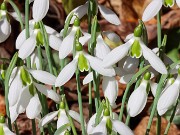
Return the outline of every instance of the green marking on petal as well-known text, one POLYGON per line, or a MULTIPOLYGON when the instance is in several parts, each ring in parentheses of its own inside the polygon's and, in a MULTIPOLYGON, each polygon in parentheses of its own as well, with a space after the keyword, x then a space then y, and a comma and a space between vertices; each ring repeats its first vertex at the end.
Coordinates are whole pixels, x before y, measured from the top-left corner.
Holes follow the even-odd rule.
MULTIPOLYGON (((5 123, 5 118, 1 113, 0 115, 0 123, 3 124, 5 123)), ((1 134, 0 133, 0 135, 1 135, 1 134)))
POLYGON ((35 94, 35 88, 32 82, 29 86, 29 91, 32 96, 36 95, 35 94))
POLYGON ((109 117, 106 122, 106 126, 108 134, 111 134, 112 130, 112 123, 109 117))
POLYGON ((135 40, 132 46, 131 47, 130 52, 130 56, 134 58, 135 57, 136 58, 140 58, 142 54, 142 50, 140 45, 139 40, 135 40))
POLYGON ((41 32, 39 30, 36 36, 37 45, 43 45, 44 41, 43 43, 43 36, 41 32))
POLYGON ((85 54, 80 53, 78 59, 78 67, 81 72, 88 71, 89 69, 89 64, 87 60, 84 55, 85 54))
POLYGON ((5 135, 4 131, 3 126, 0 126, 0 135, 5 135))
POLYGON ((23 85, 26 86, 31 83, 31 77, 29 73, 27 73, 29 72, 25 70, 23 66, 20 71, 20 75, 23 85))
POLYGON ((172 7, 174 4, 174 0, 164 0, 164 6, 168 7, 172 7))
POLYGON ((7 7, 4 1, 1 5, 1 10, 7 10, 7 7))

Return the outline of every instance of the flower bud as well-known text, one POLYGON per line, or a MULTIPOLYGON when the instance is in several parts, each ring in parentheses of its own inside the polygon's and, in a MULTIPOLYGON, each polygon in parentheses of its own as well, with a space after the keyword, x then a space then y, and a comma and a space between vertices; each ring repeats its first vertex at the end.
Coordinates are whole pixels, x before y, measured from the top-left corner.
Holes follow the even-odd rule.
POLYGON ((76 19, 74 21, 74 26, 79 27, 80 25, 80 20, 77 16, 76 19))
POLYGON ((142 35, 142 25, 140 24, 135 28, 134 32, 134 36, 137 37, 141 37, 142 35))

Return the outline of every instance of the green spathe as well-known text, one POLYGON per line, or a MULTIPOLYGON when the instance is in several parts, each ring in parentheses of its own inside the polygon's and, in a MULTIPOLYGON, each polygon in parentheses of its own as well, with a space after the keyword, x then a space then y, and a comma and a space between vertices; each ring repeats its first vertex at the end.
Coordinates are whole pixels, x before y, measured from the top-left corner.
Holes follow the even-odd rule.
POLYGON ((78 69, 82 72, 90 70, 89 69, 89 64, 87 60, 84 55, 85 54, 80 53, 78 59, 78 69))
POLYGON ((130 52, 130 56, 134 58, 135 57, 136 58, 140 58, 142 54, 141 46, 140 45, 139 40, 135 40, 131 47, 130 52))

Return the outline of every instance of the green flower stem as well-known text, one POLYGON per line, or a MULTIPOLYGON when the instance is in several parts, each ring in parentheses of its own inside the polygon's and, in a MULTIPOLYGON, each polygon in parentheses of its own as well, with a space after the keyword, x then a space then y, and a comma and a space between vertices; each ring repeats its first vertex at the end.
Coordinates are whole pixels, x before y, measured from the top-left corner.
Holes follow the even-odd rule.
POLYGON ((12 130, 11 119, 10 119, 9 104, 8 98, 9 88, 9 82, 11 74, 14 68, 18 58, 18 53, 15 53, 10 63, 5 76, 5 97, 6 107, 6 111, 8 119, 8 125, 10 130, 12 130))
POLYGON ((19 135, 18 125, 17 124, 15 120, 14 125, 16 133, 16 135, 19 135))
MULTIPOLYGON (((26 38, 27 40, 30 36, 29 27, 29 0, 26 0, 25 3, 25 24, 26 34, 26 38)), ((26 58, 27 67, 30 68, 31 66, 31 61, 29 56, 28 58, 26 58)))
POLYGON ((16 5, 12 0, 8 0, 8 1, 11 5, 16 13, 17 13, 19 22, 20 22, 21 28, 22 31, 24 28, 23 22, 22 18, 21 13, 19 10, 19 9, 16 5))
POLYGON ((76 71, 76 76, 77 86, 78 100, 79 109, 80 115, 80 122, 82 131, 82 135, 86 135, 85 125, 84 121, 83 112, 82 97, 81 90, 80 77, 80 73, 78 69, 76 71))
POLYGON ((165 81, 168 75, 163 74, 161 77, 159 82, 158 85, 156 92, 155 99, 154 100, 152 109, 148 123, 147 129, 146 130, 146 134, 144 135, 149 135, 150 130, 152 123, 153 118, 156 111, 158 100, 162 91, 164 84, 165 81))
POLYGON ((31 120, 32 124, 32 129, 33 135, 36 135, 36 126, 35 119, 33 119, 31 120))
POLYGON ((173 120, 175 115, 176 109, 180 101, 180 100, 177 100, 177 101, 174 108, 170 118, 167 126, 166 127, 164 134, 164 135, 168 135, 168 132, 170 128, 170 126, 173 120))
POLYGON ((125 124, 128 126, 130 121, 130 117, 131 118, 129 114, 128 113, 125 124))

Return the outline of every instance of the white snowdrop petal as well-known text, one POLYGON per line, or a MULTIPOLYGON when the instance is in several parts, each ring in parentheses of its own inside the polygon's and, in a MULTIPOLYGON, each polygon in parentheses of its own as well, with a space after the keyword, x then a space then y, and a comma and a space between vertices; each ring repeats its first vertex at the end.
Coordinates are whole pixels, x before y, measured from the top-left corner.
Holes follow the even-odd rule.
POLYGON ((105 59, 103 58, 110 52, 110 48, 105 44, 103 39, 101 35, 101 34, 97 37, 97 41, 96 46, 94 52, 95 50, 94 54, 95 52, 95 56, 101 59, 105 59))
POLYGON ((114 76, 115 76, 115 71, 112 67, 106 68, 104 68, 101 60, 95 57, 88 55, 90 54, 85 54, 85 56, 88 60, 91 67, 97 72, 102 75, 107 76, 111 76, 109 77, 114 76))
POLYGON ((26 29, 22 30, 20 34, 18 36, 16 40, 15 46, 16 44, 16 49, 20 49, 23 43, 26 39, 26 30, 24 30, 26 29))
POLYGON ((24 41, 19 50, 18 55, 22 60, 23 58, 23 60, 29 56, 30 56, 30 54, 34 51, 36 44, 36 37, 35 36, 31 36, 31 37, 24 41))
POLYGON ((14 106, 16 103, 18 99, 22 89, 23 85, 21 80, 20 75, 16 75, 16 76, 12 82, 9 88, 8 98, 9 104, 9 106, 14 106))
POLYGON ((128 72, 126 72, 123 68, 119 67, 116 67, 114 68, 117 75, 121 77, 128 74, 128 72))
POLYGON ((128 73, 135 73, 139 65, 139 59, 130 57, 128 57, 125 61, 123 67, 128 73))
POLYGON ((127 55, 130 47, 132 44, 134 40, 132 38, 131 40, 124 44, 117 47, 110 52, 103 60, 103 65, 104 67, 108 67, 113 65, 119 61, 127 55))
POLYGON ((109 40, 116 43, 120 43, 121 41, 120 37, 115 33, 110 31, 105 31, 101 34, 105 36, 109 39, 109 40))
POLYGON ((111 10, 105 7, 106 6, 98 5, 99 10, 103 17, 109 22, 115 25, 120 25, 120 20, 116 14, 111 10))
POLYGON ((132 78, 134 74, 127 74, 123 76, 121 76, 121 77, 119 81, 119 82, 123 84, 127 84, 132 78))
POLYGON ((106 121, 106 120, 104 117, 99 124, 93 129, 92 134, 97 135, 107 135, 106 121))
POLYGON ((134 135, 134 134, 130 128, 123 123, 118 120, 112 120, 112 125, 113 127, 119 134, 124 135, 134 135))
POLYGON ((60 95, 59 95, 54 91, 50 89, 49 89, 44 85, 39 84, 35 83, 33 84, 36 86, 37 90, 43 94, 57 103, 61 102, 60 101, 60 95))
POLYGON ((49 35, 49 43, 50 47, 57 51, 59 51, 59 49, 62 43, 62 39, 57 37, 58 36, 53 35, 49 35))
POLYGON ((9 36, 11 32, 11 26, 6 17, 0 21, 0 36, 1 34, 0 39, 0 43, 4 42, 9 36))
POLYGON ((37 69, 37 70, 41 69, 40 64, 39 58, 37 52, 37 48, 31 55, 30 57, 31 61, 31 68, 33 69, 37 69))
POLYGON ((66 36, 62 42, 60 47, 59 48, 59 58, 62 59, 63 59, 67 56, 73 51, 73 47, 74 39, 76 31, 74 30, 72 30, 68 36, 66 36))
POLYGON ((10 85, 14 79, 17 74, 19 70, 18 67, 14 67, 14 70, 13 68, 12 72, 10 76, 9 85, 10 87, 10 85))
POLYGON ((61 37, 59 33, 54 29, 46 25, 44 25, 47 33, 51 35, 54 35, 58 37, 61 37))
POLYGON ((155 70, 162 74, 167 74, 167 70, 166 67, 159 57, 150 49, 144 45, 144 44, 141 40, 140 42, 144 58, 148 61, 155 70))
POLYGON ((59 74, 56 80, 55 85, 56 87, 64 85, 67 81, 69 81, 75 72, 77 68, 77 59, 74 59, 74 60, 70 62, 70 63, 65 66, 59 74))
POLYGON ((53 75, 45 71, 39 70, 28 70, 35 79, 45 84, 52 85, 56 84, 55 83, 56 77, 53 75))
POLYGON ((116 77, 107 77, 103 76, 102 87, 102 88, 104 92, 104 96, 107 97, 111 105, 113 105, 115 103, 118 93, 118 83, 116 79, 114 78, 116 77))
POLYGON ((162 6, 163 5, 163 1, 161 0, 152 0, 152 2, 148 5, 143 13, 142 20, 144 21, 148 21, 154 17, 156 14, 157 16, 157 14, 162 6))
MULTIPOLYGON (((69 123, 69 120, 66 114, 65 110, 60 110, 59 119, 58 117, 57 125, 57 129, 64 125, 69 123)), ((69 127, 69 129, 70 129, 70 128, 69 127)))
POLYGON ((16 110, 18 114, 19 112, 19 114, 24 112, 26 108, 29 103, 29 102, 32 97, 29 91, 29 86, 27 86, 23 88, 20 96, 17 102, 17 110, 16 110))
POLYGON ((125 39, 124 41, 126 42, 134 37, 134 33, 130 33, 132 34, 128 34, 125 39))
POLYGON ((32 15, 34 20, 37 22, 41 21, 46 15, 49 9, 49 0, 42 0, 44 1, 40 0, 34 0, 32 12, 34 13, 32 15))
POLYGON ((82 33, 85 35, 79 38, 79 42, 83 45, 84 45, 90 40, 91 36, 89 33, 84 33, 86 32, 82 33))
POLYGON ((58 115, 59 111, 56 111, 52 112, 46 115, 40 120, 39 124, 39 128, 42 127, 50 122, 58 115))
POLYGON ((16 110, 17 110, 17 104, 16 104, 13 106, 9 107, 10 115, 11 123, 15 123, 14 122, 17 118, 19 114, 18 114, 16 110))
POLYGON ((35 119, 40 113, 42 109, 42 107, 38 97, 38 94, 35 94, 30 100, 30 101, 26 109, 26 114, 29 119, 35 119))
POLYGON ((97 113, 95 113, 90 119, 87 124, 87 133, 90 134, 91 134, 93 130, 95 127, 94 128, 95 122, 95 121, 97 113))
POLYGON ((150 81, 150 83, 151 91, 154 97, 155 97, 156 93, 157 87, 158 84, 154 82, 150 81))
POLYGON ((177 100, 179 96, 180 82, 180 77, 178 76, 174 83, 165 90, 164 91, 160 97, 158 101, 157 107, 158 113, 161 116, 169 109, 174 105, 177 100))
POLYGON ((131 117, 134 117, 138 115, 144 108, 146 104, 147 100, 147 95, 146 90, 147 84, 145 83, 141 83, 139 87, 135 90, 133 92, 130 96, 128 101, 128 105, 127 109, 129 114, 130 114, 131 117))
MULTIPOLYGON (((75 120, 80 123, 80 114, 72 110, 69 110, 68 112, 71 117, 75 120)), ((86 124, 85 122, 84 124, 86 124)), ((86 127, 86 126, 85 125, 85 127, 86 127)))
POLYGON ((29 0, 29 4, 33 2, 35 0, 29 0))
POLYGON ((176 2, 180 9, 180 0, 176 0, 176 2))
POLYGON ((87 75, 86 76, 83 80, 83 85, 90 83, 93 79, 93 72, 91 72, 87 75))
POLYGON ((3 128, 5 135, 17 135, 11 131, 7 126, 8 125, 4 125, 3 128))

